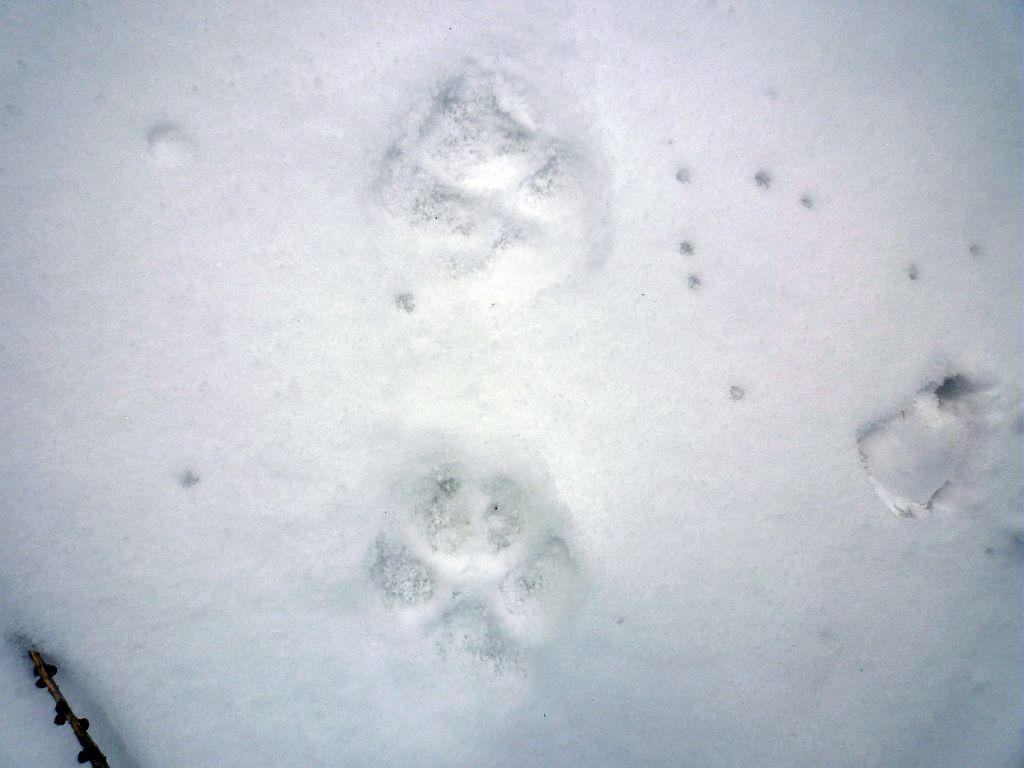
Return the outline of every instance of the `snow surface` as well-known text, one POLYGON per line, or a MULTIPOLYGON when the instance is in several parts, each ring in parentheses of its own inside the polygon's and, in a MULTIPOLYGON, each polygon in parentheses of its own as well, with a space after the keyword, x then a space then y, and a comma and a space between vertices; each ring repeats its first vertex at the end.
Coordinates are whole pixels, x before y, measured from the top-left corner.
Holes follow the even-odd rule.
POLYGON ((57 679, 115 766, 788 766, 1019 766, 1021 762, 1021 431, 1021 8, 1016 2, 694 2, 688 3, 6 3, 0 6, 0 259, 0 748, 2 766, 72 765, 77 748, 69 729, 51 726, 52 702, 31 684, 30 644, 61 666, 57 679))

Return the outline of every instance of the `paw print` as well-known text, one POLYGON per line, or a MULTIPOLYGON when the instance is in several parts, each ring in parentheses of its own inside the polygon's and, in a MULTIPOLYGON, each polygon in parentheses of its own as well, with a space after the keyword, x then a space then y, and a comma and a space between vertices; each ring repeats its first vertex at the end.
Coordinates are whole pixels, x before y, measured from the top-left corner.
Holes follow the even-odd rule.
POLYGON ((463 660, 498 675, 528 673, 530 652, 550 640, 569 615, 579 580, 579 570, 560 520, 560 506, 550 490, 532 474, 493 469, 480 462, 454 461, 421 463, 413 480, 405 485, 389 530, 381 532, 370 547, 368 578, 386 606, 393 611, 419 617, 419 626, 427 637, 432 637, 442 658, 463 660))
POLYGON ((418 248, 409 258, 421 262, 439 278, 458 280, 462 286, 477 285, 527 297, 548 286, 563 282, 595 260, 600 244, 593 222, 606 217, 595 209, 593 167, 579 141, 540 129, 539 110, 524 95, 526 87, 496 67, 475 62, 438 85, 424 102, 410 111, 394 144, 384 153, 376 186, 378 200, 397 222, 415 231, 418 248))

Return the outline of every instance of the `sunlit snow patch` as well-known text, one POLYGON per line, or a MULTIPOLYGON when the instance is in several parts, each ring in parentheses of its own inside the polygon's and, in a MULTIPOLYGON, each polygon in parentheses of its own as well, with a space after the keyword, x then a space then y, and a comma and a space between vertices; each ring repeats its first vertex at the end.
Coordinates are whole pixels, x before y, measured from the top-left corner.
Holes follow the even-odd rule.
POLYGON ((909 519, 929 514, 934 503, 966 456, 972 432, 970 406, 966 398, 975 388, 965 376, 955 375, 922 391, 904 408, 887 420, 874 424, 863 433, 859 440, 861 458, 878 495, 895 514, 909 519))

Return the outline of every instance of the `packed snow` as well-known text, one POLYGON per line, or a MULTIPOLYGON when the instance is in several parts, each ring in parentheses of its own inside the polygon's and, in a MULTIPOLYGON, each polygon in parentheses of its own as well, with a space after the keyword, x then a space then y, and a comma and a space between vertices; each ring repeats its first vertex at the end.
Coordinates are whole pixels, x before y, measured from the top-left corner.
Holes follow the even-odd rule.
POLYGON ((30 647, 60 667, 56 680, 115 768, 330 766, 520 768, 550 766, 1018 767, 1022 764, 1022 510, 1021 9, 1018 3, 781 2, 345 3, 7 3, 0 6, 0 260, 0 765, 73 765, 78 746, 69 728, 53 726, 53 699, 33 685, 30 647))

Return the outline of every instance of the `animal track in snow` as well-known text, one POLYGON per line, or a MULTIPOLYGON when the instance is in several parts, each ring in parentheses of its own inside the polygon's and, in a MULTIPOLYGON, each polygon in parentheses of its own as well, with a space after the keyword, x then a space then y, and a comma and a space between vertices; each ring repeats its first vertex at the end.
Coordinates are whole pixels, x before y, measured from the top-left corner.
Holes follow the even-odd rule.
POLYGON ((190 469, 183 472, 179 475, 179 484, 184 488, 191 488, 200 482, 200 476, 190 469))
POLYGON ((196 146, 194 140, 178 125, 171 123, 161 123, 151 127, 146 135, 149 154, 154 163, 160 167, 171 168, 183 166, 191 162, 196 153, 196 146))
POLYGON ((579 571, 564 530, 561 505, 535 472, 445 455, 414 462, 413 472, 397 484, 388 525, 373 542, 368 559, 368 578, 389 607, 413 618, 434 641, 443 659, 459 658, 498 674, 526 674, 530 652, 549 641, 569 616, 579 585, 579 571))
POLYGON ((425 105, 413 110, 400 137, 384 155, 377 185, 378 198, 392 216, 415 233, 415 252, 409 257, 426 262, 436 273, 469 283, 475 281, 496 286, 505 294, 527 296, 547 286, 561 283, 596 258, 597 248, 593 192, 596 182, 580 142, 551 134, 539 121, 520 84, 496 69, 471 65, 439 86, 425 105))
POLYGON ((571 583, 567 576, 573 572, 575 565, 565 542, 557 536, 551 536, 539 546, 538 550, 508 573, 501 583, 500 592, 511 623, 518 629, 520 634, 533 633, 543 636, 555 629, 557 619, 571 599, 571 583))
POLYGON ((409 314, 413 313, 415 310, 415 295, 407 292, 396 295, 394 300, 396 307, 409 314))
POLYGON ((900 517, 913 518, 928 515, 966 457, 973 435, 973 423, 976 417, 972 396, 979 389, 966 377, 957 373, 919 392, 907 406, 886 420, 875 423, 863 431, 858 441, 861 458, 878 495, 889 508, 900 517))
POLYGON ((433 596, 434 590, 433 576, 429 569, 403 546, 390 541, 382 534, 375 542, 375 556, 370 571, 370 578, 387 600, 409 605, 414 605, 427 601, 433 596))
POLYGON ((457 603, 442 616, 438 647, 441 655, 447 659, 454 652, 464 653, 471 659, 493 669, 496 674, 520 674, 525 670, 522 649, 503 631, 496 614, 485 602, 471 598, 457 603))

